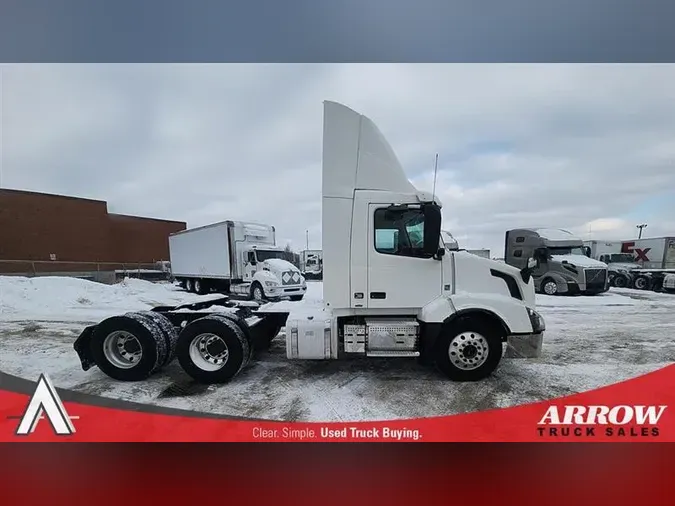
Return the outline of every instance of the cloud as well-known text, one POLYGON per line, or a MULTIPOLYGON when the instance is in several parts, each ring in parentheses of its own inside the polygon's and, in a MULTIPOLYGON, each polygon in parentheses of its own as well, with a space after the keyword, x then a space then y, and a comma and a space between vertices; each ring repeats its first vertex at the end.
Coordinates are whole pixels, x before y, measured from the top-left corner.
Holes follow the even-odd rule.
POLYGON ((0 186, 104 199, 115 212, 184 220, 193 227, 225 219, 247 219, 275 224, 280 242, 304 249, 307 229, 311 247, 320 247, 321 135, 322 100, 337 100, 367 115, 377 123, 398 154, 411 180, 422 189, 432 190, 434 154, 439 152, 439 171, 436 189, 444 204, 444 228, 451 230, 463 248, 489 248, 500 257, 505 229, 524 226, 563 227, 589 238, 633 238, 637 222, 648 221, 647 236, 675 235, 675 65, 427 65, 413 64, 277 65, 230 64, 224 65, 2 65, 2 163, 0 186))

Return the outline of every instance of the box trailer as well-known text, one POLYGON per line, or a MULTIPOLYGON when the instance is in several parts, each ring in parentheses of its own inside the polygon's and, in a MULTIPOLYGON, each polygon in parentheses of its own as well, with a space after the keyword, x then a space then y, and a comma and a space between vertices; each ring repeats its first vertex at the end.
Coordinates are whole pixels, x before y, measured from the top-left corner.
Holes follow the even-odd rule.
POLYGON ((616 240, 610 241, 594 240, 585 242, 590 257, 607 263, 609 270, 610 285, 621 288, 630 287, 638 289, 659 291, 666 288, 664 284, 667 274, 675 273, 675 237, 663 237, 628 240, 616 240))
POLYGON ((169 236, 170 263, 173 277, 188 291, 203 294, 216 290, 226 294, 245 295, 254 300, 273 300, 288 297, 292 300, 301 300, 306 292, 306 282, 299 269, 285 259, 285 252, 276 246, 275 231, 273 226, 256 223, 235 221, 224 221, 218 223, 177 232, 169 236))
POLYGON ((284 325, 287 359, 326 360, 353 357, 383 358, 400 357, 416 358, 441 370, 450 380, 473 381, 490 376, 504 356, 521 358, 540 356, 545 328, 544 320, 536 310, 534 285, 531 274, 537 263, 530 257, 520 269, 461 251, 448 250, 441 238, 441 202, 434 194, 418 190, 409 181, 396 155, 373 121, 339 103, 324 102, 322 171, 323 305, 315 307, 294 303, 238 304, 227 297, 189 305, 165 307, 113 317, 85 328, 74 345, 84 370, 97 366, 109 376, 121 380, 141 380, 156 372, 176 357, 183 370, 199 383, 223 383, 236 376, 260 348, 267 346, 284 325))

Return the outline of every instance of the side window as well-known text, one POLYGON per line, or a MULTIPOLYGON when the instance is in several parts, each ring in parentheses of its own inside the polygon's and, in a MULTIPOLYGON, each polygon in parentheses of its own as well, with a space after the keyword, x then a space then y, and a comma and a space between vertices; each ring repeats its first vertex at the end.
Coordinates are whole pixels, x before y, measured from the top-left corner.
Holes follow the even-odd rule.
POLYGON ((376 210, 374 216, 375 248, 378 253, 415 257, 424 257, 424 216, 420 209, 398 209, 394 210, 382 208, 376 210))
POLYGON ((515 250, 513 254, 514 257, 518 257, 518 258, 522 257, 522 250, 520 249, 516 250, 515 250))

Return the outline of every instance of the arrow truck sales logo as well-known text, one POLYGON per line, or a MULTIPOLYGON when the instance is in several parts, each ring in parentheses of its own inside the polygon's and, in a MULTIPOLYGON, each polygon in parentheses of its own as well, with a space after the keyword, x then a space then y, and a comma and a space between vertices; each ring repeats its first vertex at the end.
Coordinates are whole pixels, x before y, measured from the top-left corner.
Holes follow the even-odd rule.
POLYGON ((550 406, 546 411, 538 423, 537 431, 539 436, 558 437, 591 437, 602 435, 609 437, 659 437, 658 423, 668 406, 620 405, 615 406, 597 405, 568 405, 563 407, 550 406))
POLYGON ((14 417, 13 418, 21 419, 16 430, 16 435, 26 436, 34 432, 40 420, 46 417, 49 421, 55 434, 62 436, 69 436, 76 432, 72 420, 80 418, 76 416, 69 416, 56 390, 47 375, 42 374, 39 379, 35 390, 23 415, 14 417))

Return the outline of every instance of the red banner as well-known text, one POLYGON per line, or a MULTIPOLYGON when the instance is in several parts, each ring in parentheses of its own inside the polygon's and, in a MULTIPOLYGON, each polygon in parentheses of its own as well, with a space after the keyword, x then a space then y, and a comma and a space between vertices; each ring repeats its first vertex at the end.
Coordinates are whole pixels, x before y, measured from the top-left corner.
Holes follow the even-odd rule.
POLYGON ((28 403, 38 396, 0 390, 0 441, 169 442, 251 441, 286 442, 311 441, 360 442, 583 442, 597 441, 630 442, 658 442, 675 441, 675 417, 670 408, 674 397, 675 369, 674 365, 639 377, 595 390, 557 399, 508 408, 456 415, 427 418, 368 422, 318 423, 238 420, 186 412, 182 415, 157 414, 135 410, 102 407, 67 401, 61 405, 74 431, 68 431, 66 422, 58 420, 58 409, 46 405, 36 411, 37 401, 28 403), (56 433, 59 426, 62 430, 62 436, 56 433))

